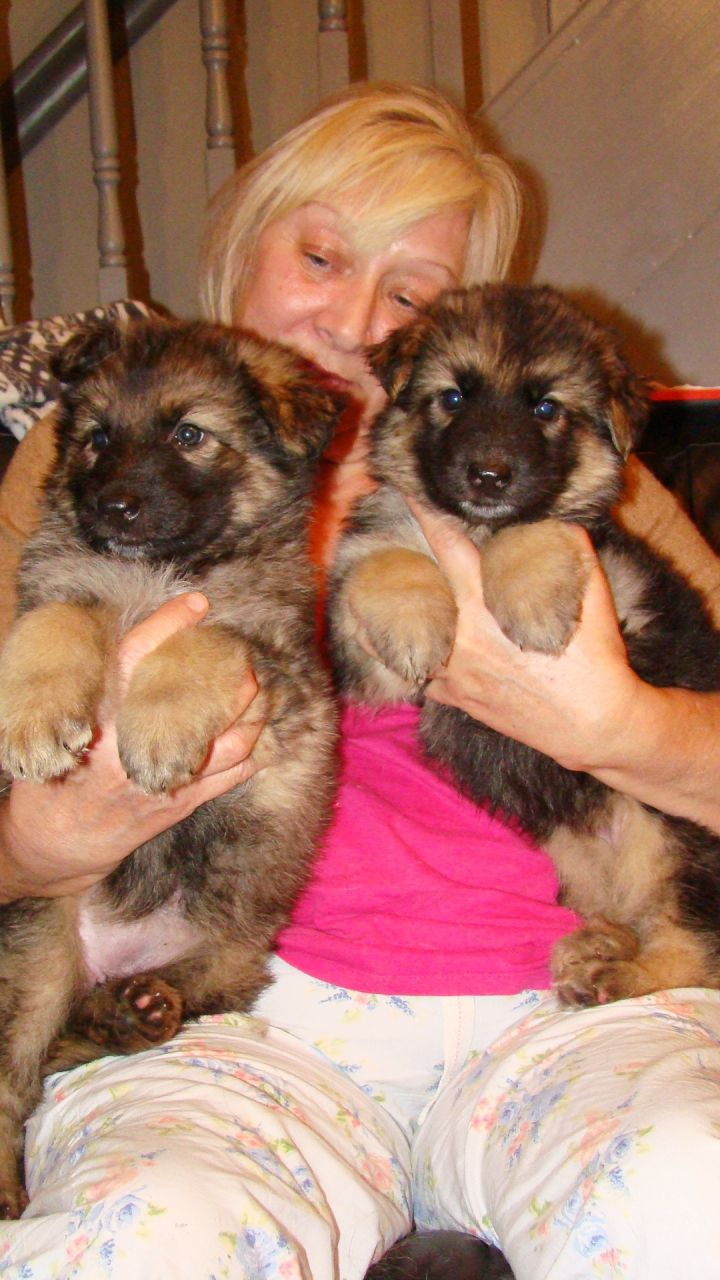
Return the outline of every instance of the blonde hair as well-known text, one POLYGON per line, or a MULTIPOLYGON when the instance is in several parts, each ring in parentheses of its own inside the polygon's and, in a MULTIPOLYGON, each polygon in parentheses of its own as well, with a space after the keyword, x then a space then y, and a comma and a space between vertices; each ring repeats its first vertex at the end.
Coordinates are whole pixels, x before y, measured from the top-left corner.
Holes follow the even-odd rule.
POLYGON ((502 277, 507 270, 517 238, 520 216, 520 189, 510 167, 498 156, 487 151, 468 121, 443 94, 430 88, 390 83, 358 83, 322 105, 310 117, 237 172, 221 189, 214 199, 202 253, 202 299, 205 312, 216 320, 232 324, 247 286, 258 236, 269 224, 309 202, 349 196, 360 210, 365 239, 385 244, 422 219, 455 207, 467 209, 471 215, 464 284, 502 277))

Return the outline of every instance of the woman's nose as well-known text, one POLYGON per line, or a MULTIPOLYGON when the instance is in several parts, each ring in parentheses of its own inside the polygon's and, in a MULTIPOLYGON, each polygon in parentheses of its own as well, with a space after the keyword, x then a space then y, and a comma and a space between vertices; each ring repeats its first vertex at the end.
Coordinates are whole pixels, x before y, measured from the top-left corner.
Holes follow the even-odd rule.
POLYGON ((332 343, 340 350, 347 352, 357 351, 373 340, 373 333, 376 317, 376 291, 374 285, 369 282, 347 279, 326 308, 320 322, 332 343))

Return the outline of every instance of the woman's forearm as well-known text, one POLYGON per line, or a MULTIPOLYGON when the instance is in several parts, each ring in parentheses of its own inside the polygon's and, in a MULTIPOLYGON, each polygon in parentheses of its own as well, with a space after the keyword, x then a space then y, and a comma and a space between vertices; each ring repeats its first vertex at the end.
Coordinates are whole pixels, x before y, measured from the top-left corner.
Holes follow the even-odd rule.
POLYGON ((597 742, 601 753, 590 762, 589 772, 609 786, 668 813, 695 821, 720 834, 720 693, 699 694, 680 689, 662 689, 645 685, 627 708, 627 714, 621 729, 610 740, 603 758, 603 742, 597 742))

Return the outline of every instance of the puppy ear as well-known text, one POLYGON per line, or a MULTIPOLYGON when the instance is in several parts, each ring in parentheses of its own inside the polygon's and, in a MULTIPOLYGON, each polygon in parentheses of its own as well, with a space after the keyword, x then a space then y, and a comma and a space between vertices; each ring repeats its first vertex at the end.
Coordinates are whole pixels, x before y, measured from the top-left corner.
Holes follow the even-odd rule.
POLYGON ((382 341, 367 348, 365 354, 373 373, 391 400, 395 400, 408 384, 414 362, 430 327, 431 322, 427 317, 421 316, 411 324, 392 332, 382 341))
POLYGON ((249 335, 241 335, 238 352, 243 370, 251 376, 254 395, 263 418, 270 428, 275 439, 286 453, 297 458, 313 460, 319 457, 329 442, 340 415, 347 404, 347 397, 322 386, 322 371, 278 344, 262 342, 249 335))
POLYGON ((122 345, 123 331, 118 324, 110 321, 99 321, 98 323, 81 329, 68 340, 52 358, 50 362, 51 373, 63 384, 72 385, 78 382, 110 355, 115 353, 122 345))
POLYGON ((613 352, 612 368, 608 370, 610 391, 606 423, 615 447, 624 460, 640 438, 648 417, 648 397, 645 383, 633 373, 619 354, 613 352))

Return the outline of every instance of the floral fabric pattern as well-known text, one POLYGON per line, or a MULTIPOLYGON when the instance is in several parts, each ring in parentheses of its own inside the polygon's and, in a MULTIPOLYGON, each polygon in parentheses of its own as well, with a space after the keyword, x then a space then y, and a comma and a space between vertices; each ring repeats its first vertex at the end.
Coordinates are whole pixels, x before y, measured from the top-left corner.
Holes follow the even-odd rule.
POLYGON ((189 1024, 173 1041, 148 1053, 94 1062, 48 1081, 44 1102, 29 1122, 26 1158, 30 1206, 19 1223, 0 1223, 0 1276, 12 1280, 158 1280, 362 1280, 368 1265, 416 1220, 423 1227, 459 1226, 501 1246, 519 1280, 678 1280, 716 1280, 720 1240, 715 1201, 720 1178, 720 995, 716 992, 672 992, 583 1011, 564 1011, 548 996, 460 998, 369 995, 322 983, 277 962, 275 982, 260 999, 255 1018, 229 1014, 189 1024))
POLYGON ((503 1248, 519 1278, 560 1277, 565 1280, 670 1278, 685 1274, 710 1280, 717 1265, 720 1230, 707 1219, 720 1175, 720 995, 715 991, 668 992, 583 1011, 560 1010, 551 998, 462 1070, 446 1093, 440 1093, 416 1139, 414 1154, 416 1219, 426 1227, 454 1225, 473 1230, 503 1248))

